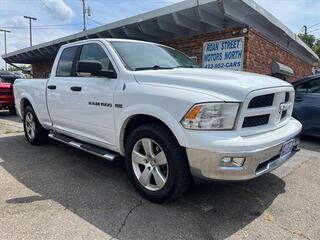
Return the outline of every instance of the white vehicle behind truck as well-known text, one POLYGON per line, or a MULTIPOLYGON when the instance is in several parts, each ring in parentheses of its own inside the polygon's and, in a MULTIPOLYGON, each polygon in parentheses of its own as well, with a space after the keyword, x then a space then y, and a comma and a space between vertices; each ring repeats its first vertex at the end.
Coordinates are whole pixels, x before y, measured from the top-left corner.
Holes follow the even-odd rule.
POLYGON ((294 90, 290 83, 271 77, 242 72, 200 69, 184 54, 172 48, 157 44, 132 40, 110 39, 92 39, 63 45, 57 54, 49 79, 23 79, 15 81, 14 90, 17 111, 23 121, 26 139, 33 145, 45 144, 51 138, 111 161, 117 160, 119 156, 124 156, 130 181, 143 196, 154 202, 163 202, 175 199, 186 191, 192 182, 193 177, 216 180, 238 181, 255 178, 273 170, 292 157, 298 149, 298 135, 301 130, 301 124, 291 117, 294 99, 294 90))

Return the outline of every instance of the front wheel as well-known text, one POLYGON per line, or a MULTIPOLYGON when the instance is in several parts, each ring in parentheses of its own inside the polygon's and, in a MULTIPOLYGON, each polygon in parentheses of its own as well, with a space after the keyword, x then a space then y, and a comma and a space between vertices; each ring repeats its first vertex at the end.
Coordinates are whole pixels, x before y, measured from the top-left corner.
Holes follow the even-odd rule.
POLYGON ((180 146, 171 132, 164 126, 157 124, 148 124, 139 127, 132 132, 129 136, 126 143, 126 165, 130 181, 138 191, 142 195, 151 201, 160 203, 173 200, 179 197, 189 188, 191 181, 191 177, 186 154, 185 149, 180 146))
POLYGON ((24 115, 23 124, 24 126, 24 130, 26 138, 30 144, 35 145, 41 145, 47 143, 48 139, 48 130, 42 127, 32 107, 29 106, 25 108, 24 115))

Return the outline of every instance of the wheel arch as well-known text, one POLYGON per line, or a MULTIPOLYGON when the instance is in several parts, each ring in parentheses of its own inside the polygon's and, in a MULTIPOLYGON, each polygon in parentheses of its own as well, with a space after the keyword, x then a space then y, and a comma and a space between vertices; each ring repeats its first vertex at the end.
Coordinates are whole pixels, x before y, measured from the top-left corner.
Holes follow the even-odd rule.
POLYGON ((25 109, 29 106, 33 108, 33 106, 30 100, 28 99, 30 98, 24 97, 21 98, 19 109, 20 111, 21 118, 23 118, 25 109))
POLYGON ((165 119, 158 116, 160 115, 149 113, 137 113, 129 116, 123 121, 122 122, 118 138, 119 140, 119 146, 120 152, 123 156, 125 153, 125 146, 126 140, 129 135, 135 128, 145 124, 150 123, 156 122, 166 127, 173 135, 177 141, 181 146, 183 146, 185 141, 185 137, 180 126, 179 127, 179 122, 178 122, 172 118, 173 119, 165 119))

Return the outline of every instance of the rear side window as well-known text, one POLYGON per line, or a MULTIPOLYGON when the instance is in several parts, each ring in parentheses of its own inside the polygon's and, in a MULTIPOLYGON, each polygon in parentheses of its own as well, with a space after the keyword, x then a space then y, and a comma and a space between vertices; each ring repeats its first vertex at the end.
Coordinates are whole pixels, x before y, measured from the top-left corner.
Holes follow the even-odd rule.
POLYGON ((94 43, 92 44, 87 44, 83 46, 81 51, 80 60, 94 60, 100 62, 102 66, 102 70, 114 70, 114 69, 107 55, 104 50, 100 45, 94 43))
POLYGON ((72 47, 64 49, 61 55, 57 68, 56 76, 59 77, 68 77, 72 76, 72 72, 74 59, 77 51, 77 46, 73 47, 72 47))

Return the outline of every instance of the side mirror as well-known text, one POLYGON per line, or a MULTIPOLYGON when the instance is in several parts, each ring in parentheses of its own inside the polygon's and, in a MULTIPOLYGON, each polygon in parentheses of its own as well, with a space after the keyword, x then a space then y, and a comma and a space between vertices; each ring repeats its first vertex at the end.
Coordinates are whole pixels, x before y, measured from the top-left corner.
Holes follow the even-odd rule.
POLYGON ((100 70, 102 69, 102 65, 99 61, 93 60, 79 60, 77 64, 77 72, 80 73, 88 73, 92 75, 93 76, 101 76, 109 78, 117 78, 117 75, 115 71, 113 70, 100 70))
POLYGON ((117 73, 113 70, 103 70, 99 71, 96 75, 97 76, 102 76, 106 77, 110 79, 114 79, 117 78, 117 73))
POLYGON ((82 73, 90 73, 92 75, 96 75, 96 73, 102 69, 102 66, 100 62, 93 60, 80 60, 82 61, 78 61, 77 66, 77 72, 82 73))

